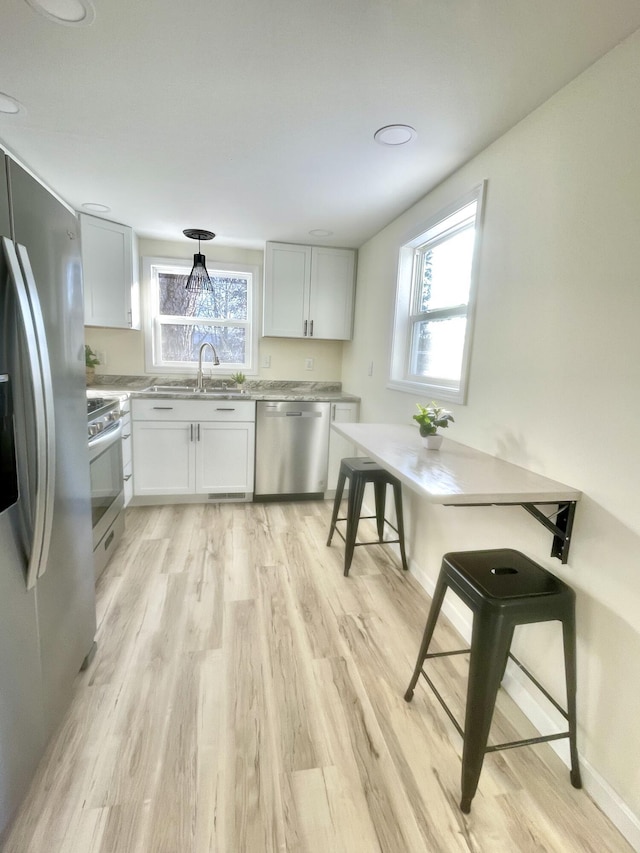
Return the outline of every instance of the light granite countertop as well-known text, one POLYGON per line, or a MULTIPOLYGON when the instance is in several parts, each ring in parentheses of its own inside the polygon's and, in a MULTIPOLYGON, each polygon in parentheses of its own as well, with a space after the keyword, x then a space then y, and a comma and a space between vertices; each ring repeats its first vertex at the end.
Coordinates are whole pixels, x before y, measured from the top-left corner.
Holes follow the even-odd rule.
MULTIPOLYGON (((341 382, 318 382, 251 380, 246 382, 241 395, 233 382, 207 381, 204 387, 209 391, 215 391, 215 399, 230 399, 296 401, 359 402, 360 398, 342 391, 341 382)), ((177 379, 173 377, 114 375, 96 375, 94 383, 87 390, 93 396, 100 394, 126 395, 139 398, 165 399, 177 397, 200 400, 212 399, 212 393, 195 393, 195 380, 177 379), (158 386, 161 390, 147 390, 158 386)))

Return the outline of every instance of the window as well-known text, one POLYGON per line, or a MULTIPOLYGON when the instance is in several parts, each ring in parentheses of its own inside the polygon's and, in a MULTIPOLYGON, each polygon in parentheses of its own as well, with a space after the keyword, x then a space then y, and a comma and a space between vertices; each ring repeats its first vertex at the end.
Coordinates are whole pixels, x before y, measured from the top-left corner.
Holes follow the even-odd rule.
MULTIPOLYGON (((213 344, 219 356, 221 373, 241 370, 246 373, 255 372, 254 355, 257 349, 256 295, 258 268, 254 266, 208 262, 207 267, 214 289, 195 293, 186 290, 186 283, 192 264, 186 260, 143 258, 145 279, 148 283, 146 321, 147 325, 147 370, 187 373, 197 367, 200 347, 205 341, 213 344)), ((211 357, 208 352, 205 357, 208 364, 211 357)))
POLYGON ((390 379, 389 387, 412 392, 426 392, 429 396, 464 403, 470 350, 478 250, 478 238, 484 190, 483 184, 425 224, 401 248, 400 252, 390 379))

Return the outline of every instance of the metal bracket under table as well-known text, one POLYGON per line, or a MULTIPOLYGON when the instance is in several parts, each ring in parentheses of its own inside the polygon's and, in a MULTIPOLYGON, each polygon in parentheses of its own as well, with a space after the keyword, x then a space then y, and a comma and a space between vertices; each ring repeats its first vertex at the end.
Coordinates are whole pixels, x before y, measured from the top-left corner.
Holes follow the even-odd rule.
POLYGON ((560 559, 562 564, 566 564, 568 560, 569 550, 577 501, 548 501, 550 502, 526 503, 517 502, 499 503, 447 504, 451 506, 520 506, 533 516, 548 530, 553 534, 553 540, 551 552, 551 556, 560 559), (549 516, 545 515, 537 506, 555 505, 559 508, 549 516))

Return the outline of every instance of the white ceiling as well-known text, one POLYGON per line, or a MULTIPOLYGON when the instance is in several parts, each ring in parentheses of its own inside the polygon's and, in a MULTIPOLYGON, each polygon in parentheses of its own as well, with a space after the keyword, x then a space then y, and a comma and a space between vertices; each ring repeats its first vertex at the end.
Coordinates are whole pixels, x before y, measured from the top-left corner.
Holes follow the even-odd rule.
POLYGON ((75 208, 93 201, 110 206, 109 218, 132 225, 139 235, 181 240, 184 227, 216 231, 218 243, 257 247, 270 240, 356 247, 640 26, 640 0, 291 0, 93 0, 97 17, 89 27, 61 26, 38 14, 25 0, 3 0, 0 15, 0 90, 21 102, 27 110, 16 115, 0 114, 0 139, 75 208), (384 147, 372 141, 375 129, 395 122, 414 126, 418 138, 408 146, 384 147), (329 229, 333 236, 313 240, 312 229, 329 229))

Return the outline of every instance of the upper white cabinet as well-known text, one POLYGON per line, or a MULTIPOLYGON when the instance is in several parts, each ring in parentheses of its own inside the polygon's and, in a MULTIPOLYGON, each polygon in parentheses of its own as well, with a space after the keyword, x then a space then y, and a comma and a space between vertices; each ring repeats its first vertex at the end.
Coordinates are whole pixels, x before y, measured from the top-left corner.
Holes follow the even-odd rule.
POLYGON ((130 227, 86 214, 80 214, 82 255, 85 305, 85 325, 118 328, 139 328, 138 283, 137 267, 138 263, 135 235, 130 227))
POLYGON ((352 336, 355 277, 355 250, 269 242, 266 244, 263 335, 268 336, 349 340, 352 336))

